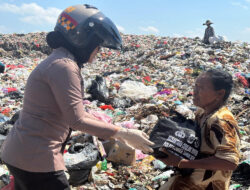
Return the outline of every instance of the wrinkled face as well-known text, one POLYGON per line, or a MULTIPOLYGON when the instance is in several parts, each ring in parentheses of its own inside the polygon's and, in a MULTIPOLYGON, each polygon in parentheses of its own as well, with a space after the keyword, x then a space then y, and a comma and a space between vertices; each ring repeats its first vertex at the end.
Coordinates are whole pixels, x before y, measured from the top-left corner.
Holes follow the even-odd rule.
POLYGON ((100 46, 99 46, 94 49, 94 50, 91 54, 89 58, 88 63, 92 63, 94 61, 96 56, 100 49, 100 46))
POLYGON ((221 99, 219 98, 218 91, 214 90, 214 87, 211 80, 210 76, 206 74, 201 74, 196 80, 194 90, 194 95, 193 99, 194 105, 195 105, 204 109, 209 106, 215 103, 216 102, 220 103, 221 99))

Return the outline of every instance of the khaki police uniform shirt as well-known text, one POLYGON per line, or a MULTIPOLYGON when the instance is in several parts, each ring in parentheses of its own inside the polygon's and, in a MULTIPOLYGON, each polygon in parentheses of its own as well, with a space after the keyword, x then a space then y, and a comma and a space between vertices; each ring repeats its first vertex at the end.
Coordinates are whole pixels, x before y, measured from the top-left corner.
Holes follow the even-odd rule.
POLYGON ((78 130, 106 139, 114 135, 119 128, 113 127, 103 129, 92 127, 93 128, 86 127, 83 120, 85 111, 82 102, 83 97, 82 90, 82 78, 80 69, 74 59, 73 55, 63 48, 58 48, 52 52, 50 56, 42 62, 33 70, 28 79, 26 84, 24 97, 23 108, 17 121, 7 137, 2 148, 2 152, 1 156, 3 161, 15 167, 32 172, 48 172, 52 171, 65 170, 63 156, 61 152, 61 147, 67 136, 71 127, 74 130, 78 130))

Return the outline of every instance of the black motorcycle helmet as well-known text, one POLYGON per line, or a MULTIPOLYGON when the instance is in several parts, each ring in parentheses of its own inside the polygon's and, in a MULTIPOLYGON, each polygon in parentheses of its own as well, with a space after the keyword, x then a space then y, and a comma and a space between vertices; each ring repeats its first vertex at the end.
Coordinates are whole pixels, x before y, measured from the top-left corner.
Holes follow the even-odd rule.
POLYGON ((64 47, 74 55, 79 66, 81 67, 83 63, 87 62, 91 54, 95 48, 99 46, 114 49, 121 49, 122 45, 122 40, 118 30, 112 21, 96 8, 92 6, 84 4, 85 5, 81 5, 71 6, 66 9, 60 14, 53 32, 48 33, 47 38, 46 38, 49 46, 54 49, 60 47, 64 47))

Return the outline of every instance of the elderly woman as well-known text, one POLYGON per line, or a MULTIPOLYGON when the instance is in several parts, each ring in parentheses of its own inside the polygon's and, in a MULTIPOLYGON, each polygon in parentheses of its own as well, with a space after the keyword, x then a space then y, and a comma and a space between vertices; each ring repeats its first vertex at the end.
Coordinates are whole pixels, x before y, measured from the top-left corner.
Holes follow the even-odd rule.
POLYGON ((225 106, 225 104, 231 92, 233 84, 232 76, 228 73, 224 71, 215 69, 210 69, 199 76, 195 82, 194 93, 194 104, 199 107, 199 108, 196 114, 196 121, 200 128, 202 141, 199 158, 195 160, 191 160, 181 159, 163 149, 161 150, 169 156, 161 160, 166 164, 181 168, 192 168, 195 170, 188 176, 183 176, 178 173, 169 179, 159 190, 228 190, 232 173, 232 171, 236 168, 239 161, 239 138, 238 127, 233 115, 225 106))

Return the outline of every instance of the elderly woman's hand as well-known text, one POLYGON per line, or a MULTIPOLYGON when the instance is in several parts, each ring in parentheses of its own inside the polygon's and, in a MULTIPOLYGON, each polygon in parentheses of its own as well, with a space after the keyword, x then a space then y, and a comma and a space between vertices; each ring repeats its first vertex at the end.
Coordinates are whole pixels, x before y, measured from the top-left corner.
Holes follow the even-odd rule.
POLYGON ((159 160, 166 164, 166 165, 178 167, 178 165, 181 160, 181 158, 177 156, 176 156, 173 154, 169 152, 164 148, 160 148, 160 151, 164 153, 165 155, 166 153, 166 158, 159 158, 159 160))

